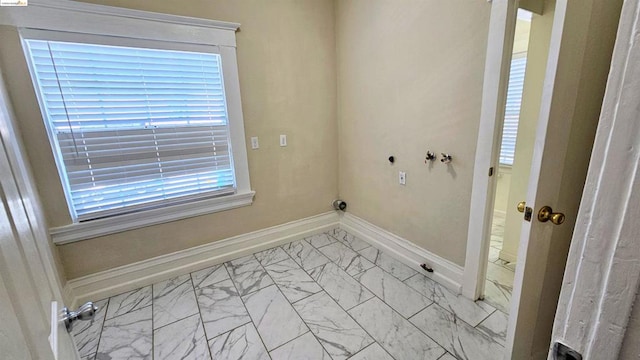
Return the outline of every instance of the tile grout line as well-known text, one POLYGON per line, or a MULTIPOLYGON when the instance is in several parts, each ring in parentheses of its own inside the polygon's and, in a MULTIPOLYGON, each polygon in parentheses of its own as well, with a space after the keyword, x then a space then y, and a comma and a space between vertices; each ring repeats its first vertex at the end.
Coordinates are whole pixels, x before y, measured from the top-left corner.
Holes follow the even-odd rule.
MULTIPOLYGON (((307 328, 307 331, 300 335, 294 338, 289 340, 281 345, 271 350, 266 350, 270 358, 271 356, 271 351, 272 351, 286 344, 291 342, 296 339, 308 333, 312 334, 320 344, 322 348, 326 351, 326 350, 322 344, 313 333, 307 323, 297 311, 289 299, 283 294, 281 290, 277 284, 273 279, 264 266, 263 267, 259 260, 258 261, 259 264, 272 281, 274 285, 278 291, 291 307, 292 309, 300 319, 307 328)), ((283 248, 282 250, 295 262, 288 253, 283 248)), ((323 292, 324 288, 318 284, 322 290, 323 292)), ((241 299, 243 303, 244 305, 244 300, 241 299)), ((304 270, 301 265, 300 268, 304 270)), ((250 314, 248 315, 252 318, 250 314)), ((262 337, 260 336, 260 337, 262 341, 262 337)), ((264 348, 266 349, 266 344, 264 348)), ((311 279, 316 281, 313 278, 311 279)), ((308 298, 308 296, 304 298, 308 298)), ((297 301, 301 301, 301 299, 297 301)), ((255 253, 254 256, 255 258, 255 253)), ((256 259, 257 261, 257 256, 256 259)), ((245 307, 246 309, 246 304, 245 307)))
MULTIPOLYGON (((195 282, 194 284, 193 277, 193 273, 189 273, 189 277, 191 282, 193 294, 194 294, 196 304, 198 312, 198 316, 203 330, 205 345, 210 356, 210 359, 213 359, 213 355, 211 354, 211 350, 210 348, 207 334, 206 329, 204 325, 204 320, 202 316, 200 305, 196 291, 195 282)), ((197 333, 197 328, 196 331, 197 333)))
POLYGON ((107 299, 107 303, 104 310, 105 316, 105 317, 101 326, 100 328, 95 354, 94 352, 93 358, 96 359, 99 350, 99 346, 102 339, 102 335, 104 328, 105 323, 106 321, 106 317, 110 302, 111 298, 111 297, 107 299))
MULTIPOLYGON (((309 329, 312 334, 331 358, 333 358, 329 352, 325 347, 318 337, 311 329, 307 323, 304 319, 299 313, 293 304, 291 305, 298 315, 309 329)), ((336 300, 336 303, 339 307, 341 309, 361 328, 373 341, 373 342, 365 347, 366 348, 372 344, 377 342, 354 318, 345 310, 339 305, 336 300)), ((319 284, 322 290, 314 295, 316 295, 322 292, 335 302, 328 294, 324 288, 319 284)), ((356 354, 364 349, 364 348, 353 354, 349 358, 353 357, 356 354)), ((303 300, 305 299, 297 300, 296 303, 303 300)))
MULTIPOLYGON (((363 331, 374 340, 374 342, 368 346, 367 347, 368 347, 376 343, 393 359, 396 360, 396 358, 381 344, 377 341, 375 337, 374 337, 365 329, 364 328, 349 312, 349 311, 344 310, 350 318, 354 320, 363 331)), ((366 300, 360 304, 356 305, 350 309, 353 309, 358 306, 362 305, 371 300, 377 297, 375 295, 374 293, 374 297, 371 298, 366 300)), ((392 311, 396 311, 394 309, 389 306, 392 310, 392 311)), ((365 348, 361 349, 361 351, 365 349, 366 347, 365 348)), ((387 304, 383 302, 385 305, 387 304)))
MULTIPOLYGON (((242 295, 241 297, 239 290, 232 278, 231 282, 234 287, 243 306, 250 320, 251 321, 246 324, 251 323, 255 330, 270 360, 271 358, 270 352, 267 347, 262 336, 258 330, 258 327, 250 313, 247 308, 244 300, 242 295)), ((252 254, 253 258, 258 262, 259 266, 263 267, 262 266, 255 256, 256 255, 252 254)), ((231 277, 230 271, 226 268, 226 265, 224 265, 228 275, 231 277)), ((267 276, 273 281, 273 280, 267 272, 267 276)), ((231 331, 236 330, 239 326, 231 330, 230 330, 231 331)), ((248 293, 244 296, 249 295, 248 293)), ((264 268, 262 269, 266 272, 264 268)), ((256 292, 260 290, 259 288, 256 292)), ((250 293, 251 294, 254 292, 250 293)))
POLYGON ((479 326, 490 317, 497 311, 498 311, 495 307, 493 311, 488 315, 481 320, 477 325, 473 326, 474 329, 477 329, 478 325, 479 326))
MULTIPOLYGON (((305 319, 303 318, 295 307, 294 304, 299 302, 310 297, 318 294, 322 291, 325 294, 337 304, 339 308, 343 310, 363 331, 375 342, 376 342, 374 338, 365 330, 362 327, 358 322, 353 319, 347 311, 332 297, 327 293, 323 286, 316 281, 308 272, 302 265, 299 265, 300 269, 304 272, 320 287, 321 291, 318 292, 314 294, 312 294, 304 298, 298 300, 293 303, 287 298, 283 295, 285 299, 290 305, 302 321, 307 327, 311 333, 321 346, 325 352, 327 352, 331 358, 331 355, 327 349, 325 347, 322 342, 311 329, 309 325, 305 319)), ((315 249, 319 251, 318 248, 314 247, 308 240, 307 243, 315 249)), ((314 269, 321 266, 326 265, 326 263, 315 267, 311 268, 314 269)), ((328 258, 330 262, 333 262, 330 258, 326 257, 328 258)), ((356 354, 352 354, 350 357, 354 356, 356 354)), ((291 257, 286 251, 284 252, 291 257)), ((303 238, 304 241, 305 240, 307 238, 303 238)), ((289 341, 293 341, 295 339, 293 339, 289 341)), ((335 265, 339 267, 337 264, 335 265)), ((360 349, 360 351, 362 350, 364 349, 360 349)), ((329 234, 326 235, 330 236, 329 234)), ((302 336, 301 334, 299 337, 302 336)), ((322 233, 325 234, 327 233, 322 233)))
MULTIPOLYGON (((455 319, 467 325, 471 328, 478 331, 481 335, 487 338, 492 342, 503 348, 505 347, 498 343, 487 335, 481 332, 471 325, 454 314, 451 315, 453 315, 455 319)), ((411 324, 424 334, 431 339, 437 344, 443 348, 447 352, 449 352, 446 348, 437 341, 427 334, 420 328, 412 322, 411 321, 407 319, 411 324)), ((433 305, 434 305, 440 308, 446 312, 450 314, 452 314, 435 302, 426 307, 428 308, 433 305)), ((458 333, 457 326, 456 328, 456 333, 458 333)), ((412 316, 413 317, 418 314, 417 313, 412 316)), ((456 324, 455 320, 452 324, 456 324)), ((420 311, 424 311, 426 308, 422 310, 420 311)))

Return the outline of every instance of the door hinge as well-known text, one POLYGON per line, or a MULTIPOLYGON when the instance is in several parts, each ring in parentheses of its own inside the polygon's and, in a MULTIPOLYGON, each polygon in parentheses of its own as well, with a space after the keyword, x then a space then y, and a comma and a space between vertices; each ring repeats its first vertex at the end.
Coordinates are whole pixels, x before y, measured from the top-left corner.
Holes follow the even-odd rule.
POLYGON ((489 169, 488 176, 491 177, 493 175, 494 171, 494 167, 490 167, 489 169))

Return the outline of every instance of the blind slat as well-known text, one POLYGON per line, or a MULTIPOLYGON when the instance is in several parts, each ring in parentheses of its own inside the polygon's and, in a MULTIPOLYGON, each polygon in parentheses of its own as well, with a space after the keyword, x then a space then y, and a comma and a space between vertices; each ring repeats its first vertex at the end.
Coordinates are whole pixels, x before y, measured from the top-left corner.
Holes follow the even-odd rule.
POLYGON ((520 113, 526 66, 526 56, 521 58, 513 59, 511 63, 509 80, 507 92, 507 97, 502 135, 502 140, 499 158, 500 164, 509 165, 513 165, 515 153, 518 125, 520 113))
POLYGON ((52 137, 51 141, 58 151, 58 161, 73 211, 81 221, 196 199, 227 194, 235 190, 235 177, 230 149, 229 132, 220 56, 216 54, 156 49, 123 47, 26 39, 52 137))

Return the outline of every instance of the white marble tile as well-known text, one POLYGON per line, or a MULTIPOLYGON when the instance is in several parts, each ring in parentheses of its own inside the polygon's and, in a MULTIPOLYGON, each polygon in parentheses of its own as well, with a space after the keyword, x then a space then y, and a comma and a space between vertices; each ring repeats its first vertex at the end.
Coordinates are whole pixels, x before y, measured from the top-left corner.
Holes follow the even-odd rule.
POLYGON ((416 326, 457 358, 475 360, 492 359, 501 358, 504 352, 504 348, 481 332, 462 321, 458 319, 452 314, 435 304, 408 319, 416 326))
POLYGON ((339 242, 337 242, 323 247, 318 250, 351 275, 355 275, 373 267, 374 267, 374 264, 359 254, 349 247, 339 242))
POLYGON ((212 338, 229 331, 234 328, 247 323, 251 321, 238 293, 231 280, 225 280, 207 287, 196 289, 197 299, 204 324, 205 331, 208 338, 212 338))
POLYGON ((308 242, 313 246, 317 248, 328 245, 337 241, 339 241, 337 239, 333 237, 326 233, 321 233, 323 234, 317 234, 303 239, 308 242))
POLYGON ((373 247, 369 247, 359 251, 360 254, 373 263, 389 273, 400 280, 403 281, 412 276, 418 273, 398 260, 373 247))
POLYGON ((356 275, 355 279, 359 281, 368 289, 390 306, 404 316, 409 317, 431 304, 431 301, 404 283, 377 267, 374 267, 361 274, 356 275))
POLYGON ((313 335, 313 334, 309 332, 275 349, 271 353, 272 360, 331 360, 331 358, 313 335))
POLYGON ((454 356, 448 353, 445 353, 442 357, 437 360, 457 360, 454 356))
POLYGON ((178 321, 161 328, 154 330, 154 360, 171 360, 175 359, 188 360, 211 360, 200 315, 197 314, 178 321))
POLYGON ((294 261, 287 256, 287 260, 282 261, 268 266, 266 266, 266 270, 287 299, 292 303, 318 292, 323 289, 294 261))
POLYGON ((249 323, 216 337, 210 340, 209 344, 211 353, 213 359, 236 360, 270 360, 269 356, 253 324, 249 323))
POLYGON ((330 260, 307 242, 303 240, 294 242, 281 246, 304 270, 310 270, 318 266, 328 263, 330 260))
POLYGON ((294 304, 294 307, 316 337, 334 360, 339 360, 346 359, 359 351, 373 342, 373 340, 339 305, 324 292, 320 292, 294 304))
POLYGON ((191 273, 192 280, 195 288, 206 287, 216 283, 230 278, 228 272, 223 264, 219 264, 214 266, 198 271, 191 273))
POLYGON ((508 314, 510 310, 511 295, 512 289, 497 282, 486 280, 485 285, 485 292, 484 301, 499 310, 503 312, 508 314))
POLYGON ((506 339, 508 323, 509 318, 506 314, 500 311, 496 311, 478 325, 477 324, 476 329, 482 332, 503 346, 506 344, 506 339))
POLYGON ((240 296, 242 296, 258 290, 270 285, 274 283, 272 280, 264 269, 252 254, 242 258, 230 261, 225 264, 230 276, 238 291, 240 296))
POLYGON ((500 250, 494 247, 490 247, 489 250, 489 256, 488 261, 491 262, 496 262, 499 258, 499 256, 500 250))
POLYGON ((358 353, 348 360, 394 360, 378 343, 374 343, 369 346, 358 353))
POLYGON ((151 286, 138 289, 109 298, 109 304, 106 316, 106 319, 110 319, 114 317, 128 313, 151 305, 152 301, 152 292, 151 286))
POLYGON ((473 301, 461 295, 454 293, 450 290, 422 274, 418 274, 404 281, 405 283, 456 316, 474 327, 496 310, 494 307, 482 301, 473 301))
POLYGON ((254 254, 256 258, 262 266, 267 266, 290 258, 286 252, 280 247, 277 247, 260 252, 254 254))
POLYGON ((269 351, 301 335, 309 330, 290 304, 275 285, 267 287, 245 296, 242 298, 251 317, 266 347, 269 351))
POLYGON ((340 229, 335 229, 328 232, 331 236, 335 238, 339 241, 353 249, 357 251, 366 248, 370 246, 370 244, 358 238, 353 235, 348 233, 344 230, 340 229))
POLYGON ((446 351, 437 344, 378 298, 374 298, 348 311, 348 313, 391 355, 396 359, 437 359, 446 351))
POLYGON ((190 275, 184 275, 169 280, 154 284, 153 287, 153 328, 157 328, 198 313, 198 309, 192 284, 190 275))
POLYGON ((151 307, 146 307, 105 321, 96 359, 101 360, 127 360, 152 359, 152 311, 151 307))
POLYGON ((485 301, 500 310, 508 314, 509 312, 510 303, 513 289, 514 273, 508 269, 496 264, 488 263, 487 274, 487 280, 485 284, 485 301))
POLYGON ((343 309, 347 310, 375 296, 361 284, 350 276, 347 273, 334 263, 328 263, 324 265, 313 269, 309 272, 312 278, 316 280, 323 288, 343 309))
POLYGON ((94 303, 98 308, 98 311, 95 316, 93 321, 84 321, 74 323, 72 334, 80 355, 82 357, 94 356, 96 354, 99 340, 107 311, 108 298, 94 303))

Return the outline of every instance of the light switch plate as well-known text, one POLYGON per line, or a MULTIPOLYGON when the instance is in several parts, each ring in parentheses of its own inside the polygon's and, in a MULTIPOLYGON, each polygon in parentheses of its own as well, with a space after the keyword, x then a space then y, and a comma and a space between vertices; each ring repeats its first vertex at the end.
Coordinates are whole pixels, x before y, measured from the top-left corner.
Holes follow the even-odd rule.
POLYGON ((280 135, 280 146, 283 147, 287 146, 287 136, 285 135, 280 135))
POLYGON ((259 148, 259 144, 258 137, 251 137, 251 143, 252 149, 257 149, 259 148))

